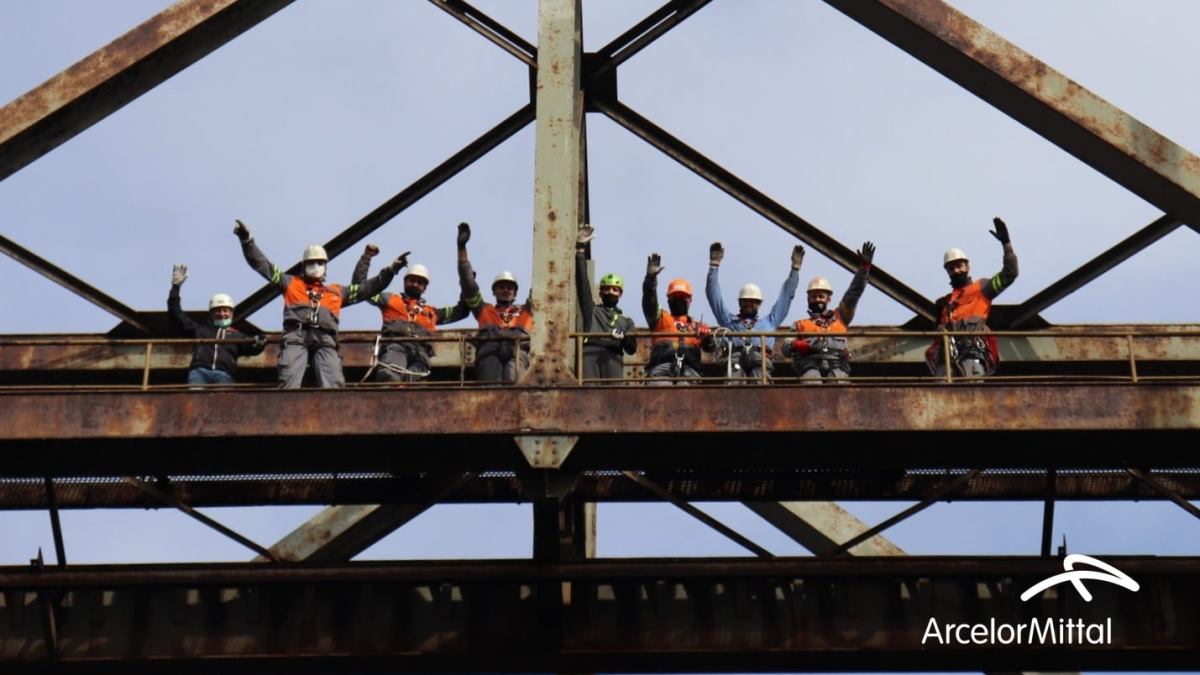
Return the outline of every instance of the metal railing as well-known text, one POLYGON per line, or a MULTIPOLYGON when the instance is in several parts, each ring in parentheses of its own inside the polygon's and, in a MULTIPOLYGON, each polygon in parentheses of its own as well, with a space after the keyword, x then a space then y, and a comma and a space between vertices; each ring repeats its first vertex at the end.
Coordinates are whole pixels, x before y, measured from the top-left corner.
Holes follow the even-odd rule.
MULTIPOLYGON (((910 340, 923 339, 940 342, 944 373, 937 375, 851 376, 837 381, 841 384, 927 384, 990 381, 1054 382, 1081 381, 1144 383, 1148 382, 1200 380, 1200 367, 1195 372, 1149 375, 1139 368, 1138 341, 1197 339, 1194 360, 1200 362, 1200 331, 1178 330, 1155 331, 1105 330, 1078 332, 1020 331, 979 332, 858 330, 842 333, 802 333, 791 331, 752 331, 731 333, 717 328, 710 337, 715 349, 726 348, 721 357, 727 365, 739 349, 733 343, 757 341, 752 349, 757 352, 766 343, 766 358, 760 362, 774 366, 789 363, 770 345, 777 341, 834 337, 847 339, 852 354, 856 344, 877 357, 881 342, 892 342, 894 347, 910 340), (1114 354, 1127 363, 1126 373, 1085 375, 1035 374, 973 376, 957 373, 952 360, 952 340, 959 337, 976 338, 989 335, 1001 343, 1022 339, 1086 340, 1107 339, 1121 345, 1119 349, 1106 349, 1109 358, 1056 359, 1056 363, 1079 361, 1117 361, 1114 354)), ((339 345, 374 344, 364 381, 379 367, 383 347, 390 343, 453 344, 457 357, 457 377, 403 382, 354 382, 351 387, 490 385, 501 383, 469 381, 468 372, 476 346, 486 342, 512 342, 512 360, 518 381, 524 366, 528 337, 475 336, 466 332, 447 332, 426 337, 343 336, 339 345)), ((151 384, 155 347, 174 345, 251 344, 251 339, 222 340, 173 338, 113 339, 100 337, 0 338, 0 350, 15 347, 80 347, 141 348, 141 385, 3 385, 3 389, 121 388, 160 389, 188 389, 199 385, 175 384, 151 384)), ((800 382, 799 373, 790 377, 773 375, 770 367, 761 367, 756 377, 733 376, 728 366, 725 375, 676 376, 669 379, 697 385, 724 384, 788 385, 800 382)), ((647 383, 651 378, 640 376, 601 379, 584 377, 584 347, 588 338, 612 338, 610 333, 570 333, 575 345, 575 376, 580 385, 647 383)), ((700 337, 696 334, 633 332, 628 335, 638 341, 641 355, 647 342, 700 337)), ((265 383, 240 383, 229 385, 202 385, 223 388, 266 388, 265 383)), ((646 364, 645 360, 621 358, 626 369, 646 364)), ((898 363, 894 356, 885 359, 867 358, 864 363, 898 363)), ((268 338, 268 344, 278 345, 282 338, 276 334, 268 338)), ((916 348, 910 344, 905 351, 916 348)))

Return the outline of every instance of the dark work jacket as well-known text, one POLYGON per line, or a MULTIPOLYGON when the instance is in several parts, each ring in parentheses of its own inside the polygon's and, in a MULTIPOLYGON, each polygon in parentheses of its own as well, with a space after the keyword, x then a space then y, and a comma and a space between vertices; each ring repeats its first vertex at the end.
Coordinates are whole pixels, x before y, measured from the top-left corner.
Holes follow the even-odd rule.
MULTIPOLYGON (((261 353, 265 347, 247 343, 231 344, 210 343, 193 345, 193 356, 189 369, 201 367, 211 369, 220 370, 234 376, 237 368, 237 357, 242 356, 252 356, 261 353)), ((179 293, 181 287, 172 285, 168 300, 168 313, 173 323, 189 337, 200 339, 213 339, 236 340, 250 337, 232 328, 218 328, 210 322, 199 323, 194 321, 183 312, 179 293)))

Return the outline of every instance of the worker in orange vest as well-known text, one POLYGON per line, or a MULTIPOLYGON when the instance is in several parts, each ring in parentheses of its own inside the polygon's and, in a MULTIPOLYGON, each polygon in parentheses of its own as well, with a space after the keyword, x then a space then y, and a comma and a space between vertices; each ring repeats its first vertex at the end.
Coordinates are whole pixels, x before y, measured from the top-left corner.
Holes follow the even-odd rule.
POLYGON ((247 226, 239 220, 234 231, 241 243, 244 257, 250 266, 284 294, 283 332, 278 363, 280 388, 300 388, 310 361, 318 386, 324 388, 344 388, 344 378, 338 346, 338 331, 341 308, 363 301, 387 288, 396 273, 407 264, 407 253, 401 255, 378 275, 358 284, 346 286, 325 283, 327 255, 322 245, 310 245, 304 249, 301 275, 288 274, 280 267, 271 263, 258 248, 247 226))
MULTIPOLYGON (((381 292, 366 300, 380 309, 382 320, 380 339, 429 337, 436 333, 438 326, 460 321, 470 315, 470 311, 461 299, 454 306, 436 307, 426 303, 424 296, 430 282, 429 270, 423 264, 413 264, 403 278, 404 292, 400 294, 381 292)), ((379 341, 377 345, 374 379, 379 382, 416 382, 429 375, 433 348, 431 343, 422 341, 379 341)), ((371 260, 380 251, 376 245, 368 244, 355 267, 351 282, 360 284, 367 279, 371 260)))
POLYGON ((476 343, 475 356, 475 375, 478 382, 515 382, 517 375, 517 357, 523 370, 528 366, 529 337, 533 321, 531 298, 522 305, 514 303, 519 289, 517 278, 512 272, 504 271, 495 277, 491 286, 495 303, 484 303, 465 245, 470 240, 470 226, 466 223, 460 223, 457 236, 459 277, 462 300, 477 320, 479 328, 478 336, 485 339, 476 343))
POLYGON ((648 257, 646 274, 643 284, 642 308, 649 327, 652 333, 669 333, 674 335, 652 337, 650 358, 645 375, 657 385, 688 384, 690 378, 700 378, 701 351, 715 351, 715 341, 709 326, 692 318, 688 313, 693 294, 691 284, 683 278, 673 279, 667 286, 668 309, 660 309, 657 297, 657 277, 663 270, 660 253, 653 253, 648 257))
MULTIPOLYGON (((995 230, 989 232, 1003 245, 1003 268, 992 277, 971 280, 968 256, 962 249, 951 248, 944 255, 943 264, 953 288, 952 292, 937 301, 938 321, 939 328, 953 332, 976 332, 984 335, 955 337, 950 339, 951 362, 958 374, 970 377, 980 377, 994 373, 999 361, 995 338, 991 335, 987 323, 993 300, 1018 277, 1018 262, 1012 246, 1006 224, 999 218, 993 218, 995 230)), ((939 376, 945 375, 945 359, 942 339, 936 339, 926 351, 926 361, 932 373, 939 376)))
POLYGON ((805 336, 784 342, 783 353, 792 357, 796 374, 803 382, 816 383, 826 379, 831 381, 844 380, 850 373, 850 352, 845 334, 854 317, 858 302, 866 287, 876 247, 868 240, 859 252, 859 267, 836 310, 827 309, 833 297, 833 286, 824 277, 814 277, 807 287, 808 317, 795 322, 793 329, 799 333, 824 333, 829 335, 805 336))

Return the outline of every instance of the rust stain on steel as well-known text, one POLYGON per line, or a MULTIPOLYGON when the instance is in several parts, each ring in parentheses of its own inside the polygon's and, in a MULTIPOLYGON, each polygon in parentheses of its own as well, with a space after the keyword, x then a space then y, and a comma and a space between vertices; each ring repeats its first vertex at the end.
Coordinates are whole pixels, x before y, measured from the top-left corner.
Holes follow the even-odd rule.
POLYGON ((1031 95, 1167 179, 1178 184, 1194 196, 1200 196, 1200 159, 1133 117, 941 0, 876 0, 1031 95))
POLYGON ((0 395, 0 404, 7 413, 0 421, 0 440, 182 438, 479 434, 486 435, 549 434, 678 433, 683 419, 689 433, 853 431, 1200 430, 1200 388, 1195 385, 1110 386, 1106 385, 1029 386, 999 383, 924 387, 824 387, 780 386, 768 388, 561 388, 553 389, 415 390, 404 392, 405 416, 395 415, 396 393, 384 391, 321 391, 187 392, 53 393, 0 395))

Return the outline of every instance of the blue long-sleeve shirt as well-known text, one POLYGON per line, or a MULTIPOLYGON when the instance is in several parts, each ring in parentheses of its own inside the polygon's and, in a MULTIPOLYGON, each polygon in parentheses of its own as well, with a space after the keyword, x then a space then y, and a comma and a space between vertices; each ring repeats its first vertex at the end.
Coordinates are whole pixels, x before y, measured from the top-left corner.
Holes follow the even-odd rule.
MULTIPOLYGON (((769 314, 765 317, 746 319, 733 312, 728 311, 723 301, 719 281, 719 266, 710 266, 706 281, 706 294, 710 307, 717 318, 719 325, 734 332, 761 331, 772 331, 778 328, 786 317, 798 286, 798 270, 792 269, 782 285, 780 292, 769 314)), ((740 338, 733 338, 733 349, 745 348, 744 341, 740 338)), ((756 346, 759 344, 759 338, 752 338, 747 341, 756 346)))

